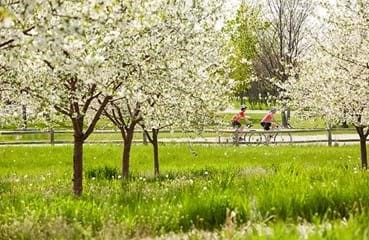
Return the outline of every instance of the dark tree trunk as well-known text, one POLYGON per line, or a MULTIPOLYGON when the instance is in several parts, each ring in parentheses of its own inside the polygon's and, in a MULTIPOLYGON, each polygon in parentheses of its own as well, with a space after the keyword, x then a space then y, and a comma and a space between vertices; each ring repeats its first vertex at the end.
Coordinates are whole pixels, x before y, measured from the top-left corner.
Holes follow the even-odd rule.
MULTIPOLYGON (((76 196, 81 196, 83 189, 83 146, 84 142, 92 133, 106 106, 112 98, 111 96, 105 96, 101 102, 98 98, 103 92, 97 92, 95 84, 90 85, 87 93, 83 96, 85 96, 81 102, 77 102, 74 96, 75 93, 79 92, 77 85, 79 80, 74 76, 69 79, 61 83, 70 94, 69 100, 69 104, 53 105, 55 110, 64 115, 69 117, 72 123, 74 132, 73 166, 73 191, 76 196), (97 110, 93 116, 92 120, 84 131, 84 118, 86 114, 91 107, 92 101, 98 101, 99 105, 97 110)), ((51 131, 51 143, 53 143, 53 134, 51 131)), ((53 68, 49 63, 47 65, 53 70, 53 68)))
POLYGON ((283 110, 281 114, 282 124, 282 128, 288 128, 288 120, 287 116, 286 111, 283 110))
POLYGON ((27 129, 27 109, 26 105, 22 105, 22 129, 27 129))
POLYGON ((140 115, 140 104, 136 104, 133 108, 127 103, 126 107, 127 106, 129 117, 124 114, 122 110, 121 106, 113 102, 111 102, 112 109, 108 111, 109 110, 104 111, 105 116, 107 116, 115 126, 117 126, 120 130, 123 141, 122 158, 122 180, 128 179, 129 175, 130 161, 130 156, 134 133, 135 126, 143 119, 140 115))
POLYGON ((291 111, 289 107, 286 109, 287 119, 287 121, 289 121, 291 116, 291 111))
POLYGON ((126 136, 122 138, 124 139, 123 146, 122 165, 122 173, 123 179, 127 179, 129 176, 130 156, 131 149, 134 132, 134 126, 133 128, 121 129, 121 133, 123 137, 124 135, 126 136))
POLYGON ((367 157, 366 140, 369 131, 366 133, 364 133, 364 127, 362 126, 355 126, 356 129, 360 137, 360 144, 361 158, 361 162, 362 168, 366 170, 368 166, 367 161, 367 157))
POLYGON ((285 128, 289 128, 289 123, 288 123, 290 116, 290 111, 289 107, 286 106, 286 103, 282 103, 281 113, 282 127, 285 128))
POLYGON ((82 182, 83 180, 83 146, 84 142, 83 137, 79 136, 74 136, 74 143, 73 164, 74 169, 73 182, 73 189, 75 196, 79 196, 82 194, 83 188, 82 182))
POLYGON ((159 167, 159 159, 158 142, 158 136, 159 130, 157 129, 152 129, 152 134, 153 138, 152 140, 154 155, 154 172, 155 176, 158 176, 160 174, 159 167))
POLYGON ((363 169, 367 169, 367 155, 366 142, 366 138, 362 137, 360 137, 360 141, 361 157, 361 161, 362 167, 363 169))

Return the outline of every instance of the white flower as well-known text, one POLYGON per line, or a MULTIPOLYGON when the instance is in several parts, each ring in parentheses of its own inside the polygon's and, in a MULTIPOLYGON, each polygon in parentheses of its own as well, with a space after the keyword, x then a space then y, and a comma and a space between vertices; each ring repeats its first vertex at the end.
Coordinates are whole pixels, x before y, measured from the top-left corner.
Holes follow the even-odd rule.
POLYGON ((3 19, 2 24, 5 28, 9 28, 13 26, 14 24, 13 20, 9 17, 5 17, 7 18, 3 19))
POLYGON ((241 64, 249 65, 253 63, 252 62, 245 58, 243 58, 240 60, 241 64))

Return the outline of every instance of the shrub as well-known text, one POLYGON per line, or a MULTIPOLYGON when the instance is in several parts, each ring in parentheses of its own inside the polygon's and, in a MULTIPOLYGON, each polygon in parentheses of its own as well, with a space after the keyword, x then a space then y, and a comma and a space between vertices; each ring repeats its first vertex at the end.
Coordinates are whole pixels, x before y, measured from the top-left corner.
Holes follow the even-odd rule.
POLYGON ((109 179, 107 180, 117 179, 119 175, 118 172, 119 172, 117 168, 106 166, 102 166, 104 167, 92 168, 94 169, 87 170, 86 174, 87 178, 94 179, 92 178, 101 179, 109 179))

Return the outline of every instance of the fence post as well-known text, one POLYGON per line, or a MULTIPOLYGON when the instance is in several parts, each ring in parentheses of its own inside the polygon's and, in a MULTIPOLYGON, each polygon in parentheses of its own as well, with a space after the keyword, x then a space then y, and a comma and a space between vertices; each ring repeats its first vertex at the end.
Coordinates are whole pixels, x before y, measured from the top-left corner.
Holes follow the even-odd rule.
POLYGON ((146 145, 148 144, 147 137, 145 132, 143 129, 143 144, 146 145))
POLYGON ((50 143, 53 147, 55 143, 55 133, 53 128, 50 128, 50 143))
POLYGON ((328 125, 327 129, 328 133, 328 146, 332 146, 332 130, 331 125, 328 125))

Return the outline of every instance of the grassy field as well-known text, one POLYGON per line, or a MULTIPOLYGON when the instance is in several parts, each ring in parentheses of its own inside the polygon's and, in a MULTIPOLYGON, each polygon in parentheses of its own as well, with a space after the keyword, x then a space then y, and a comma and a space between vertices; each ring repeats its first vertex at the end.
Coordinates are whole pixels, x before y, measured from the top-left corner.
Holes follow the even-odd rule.
POLYGON ((171 145, 160 145, 161 177, 153 177, 152 155, 150 146, 137 145, 133 148, 131 166, 132 175, 129 181, 122 182, 120 178, 120 161, 121 147, 117 145, 85 146, 85 168, 84 195, 77 199, 72 196, 72 150, 71 146, 45 147, 0 147, 0 239, 127 239, 131 238, 198 239, 367 239, 369 232, 369 173, 359 170, 359 155, 358 146, 333 147, 314 146, 294 147, 235 147, 171 145))

